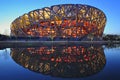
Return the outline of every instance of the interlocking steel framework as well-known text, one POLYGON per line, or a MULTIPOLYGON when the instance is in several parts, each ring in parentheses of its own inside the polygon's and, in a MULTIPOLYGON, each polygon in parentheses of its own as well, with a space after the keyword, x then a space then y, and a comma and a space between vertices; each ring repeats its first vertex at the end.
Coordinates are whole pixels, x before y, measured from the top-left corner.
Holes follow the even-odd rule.
POLYGON ((55 39, 56 38, 64 38, 62 39, 69 38, 77 38, 81 39, 86 38, 86 39, 90 38, 94 38, 94 37, 98 38, 102 38, 101 37, 103 33, 106 22, 106 17, 104 13, 100 10, 94 7, 88 5, 76 4, 63 4, 61 5, 55 5, 50 7, 46 7, 44 8, 35 10, 21 16, 14 20, 11 25, 11 35, 16 36, 20 36, 24 37, 28 36, 35 37, 43 37, 55 39))
POLYGON ((59 77, 84 77, 88 76, 93 75, 101 71, 104 67, 106 63, 106 58, 102 46, 92 46, 88 47, 84 46, 68 46, 64 45, 66 46, 43 46, 35 48, 12 48, 11 51, 11 56, 15 62, 24 67, 32 71, 38 72, 39 73, 46 74, 59 77))

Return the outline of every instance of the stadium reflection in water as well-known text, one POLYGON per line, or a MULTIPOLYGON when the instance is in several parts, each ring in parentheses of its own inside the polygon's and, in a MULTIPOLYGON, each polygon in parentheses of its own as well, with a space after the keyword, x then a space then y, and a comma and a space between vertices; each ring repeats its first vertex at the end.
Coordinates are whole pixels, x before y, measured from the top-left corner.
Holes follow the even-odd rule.
POLYGON ((92 75, 93 75, 99 72, 104 68, 106 61, 105 55, 102 46, 88 46, 74 45, 70 46, 64 45, 66 46, 61 45, 63 46, 44 46, 33 48, 11 48, 11 56, 15 62, 24 67, 32 71, 39 73, 53 76, 58 77, 86 77, 92 75))

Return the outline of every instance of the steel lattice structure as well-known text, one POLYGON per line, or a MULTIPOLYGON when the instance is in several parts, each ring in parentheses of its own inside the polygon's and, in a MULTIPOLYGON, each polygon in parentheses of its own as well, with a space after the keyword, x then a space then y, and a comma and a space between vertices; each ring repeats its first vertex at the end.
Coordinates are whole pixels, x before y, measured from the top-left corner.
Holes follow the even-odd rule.
POLYGON ((106 63, 106 58, 102 46, 89 46, 91 47, 83 46, 74 46, 76 45, 70 46, 66 46, 67 45, 63 46, 43 46, 35 48, 12 48, 10 53, 13 60, 17 63, 25 68, 26 68, 32 71, 40 73, 54 76, 59 77, 84 77, 88 76, 93 75, 101 71, 104 67, 106 63))
POLYGON ((43 37, 55 39, 58 38, 60 39, 61 37, 62 39, 69 38, 79 38, 80 40, 84 39, 97 38, 101 38, 101 37, 103 33, 106 22, 106 17, 104 13, 100 10, 94 7, 88 5, 76 4, 64 4, 60 5, 55 5, 50 7, 46 7, 44 8, 35 10, 21 16, 14 20, 11 25, 11 35, 16 36, 20 36, 24 37, 28 36, 37 37, 43 37))

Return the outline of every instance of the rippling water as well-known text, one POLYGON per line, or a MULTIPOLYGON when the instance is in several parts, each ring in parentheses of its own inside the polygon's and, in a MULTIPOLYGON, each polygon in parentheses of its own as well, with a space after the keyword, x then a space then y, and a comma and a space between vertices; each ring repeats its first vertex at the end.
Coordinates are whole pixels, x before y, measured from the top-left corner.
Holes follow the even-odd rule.
POLYGON ((119 80, 120 78, 120 49, 119 45, 110 46, 98 45, 61 45, 57 46, 49 45, 47 46, 43 45, 45 46, 33 47, 18 47, 2 49, 0 51, 0 80, 119 80))

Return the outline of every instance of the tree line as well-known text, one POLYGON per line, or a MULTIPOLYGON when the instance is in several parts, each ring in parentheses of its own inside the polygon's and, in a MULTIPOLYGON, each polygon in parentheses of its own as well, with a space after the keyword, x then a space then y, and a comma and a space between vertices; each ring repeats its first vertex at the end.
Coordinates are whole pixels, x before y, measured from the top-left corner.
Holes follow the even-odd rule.
MULTIPOLYGON (((28 37, 30 36, 24 37, 19 37, 11 36, 0 34, 0 41, 13 40, 44 40, 48 39, 48 41, 51 41, 51 39, 44 37, 40 38, 42 37, 28 37)), ((120 41, 120 35, 117 35, 107 34, 103 36, 102 39, 104 41, 120 41)), ((62 40, 62 39, 61 38, 61 40, 62 40)), ((73 40, 74 40, 74 39, 73 38, 73 40)), ((79 40, 78 39, 78 41, 79 41, 79 40)))

